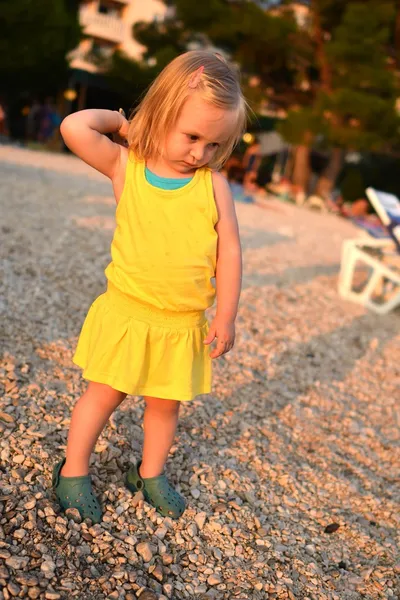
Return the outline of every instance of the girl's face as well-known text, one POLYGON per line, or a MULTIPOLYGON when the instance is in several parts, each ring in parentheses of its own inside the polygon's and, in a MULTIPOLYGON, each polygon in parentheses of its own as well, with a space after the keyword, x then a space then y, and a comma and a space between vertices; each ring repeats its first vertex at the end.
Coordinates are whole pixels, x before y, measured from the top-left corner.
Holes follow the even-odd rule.
POLYGON ((237 116, 236 110, 228 110, 217 107, 205 101, 195 93, 186 100, 176 124, 169 131, 166 136, 162 158, 165 167, 168 167, 177 174, 189 176, 198 168, 207 165, 213 157, 219 146, 228 140, 236 124, 237 116))

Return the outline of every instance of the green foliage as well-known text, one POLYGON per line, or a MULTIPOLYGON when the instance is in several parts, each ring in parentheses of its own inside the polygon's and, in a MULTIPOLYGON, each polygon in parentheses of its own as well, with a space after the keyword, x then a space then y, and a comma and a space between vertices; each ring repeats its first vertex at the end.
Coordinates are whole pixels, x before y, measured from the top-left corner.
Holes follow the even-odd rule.
POLYGON ((109 71, 106 75, 106 79, 111 89, 121 98, 121 102, 126 106, 129 106, 143 94, 156 75, 156 69, 145 66, 146 64, 135 61, 129 58, 120 52, 117 52, 113 55, 109 71))
POLYGON ((141 22, 136 23, 133 27, 133 34, 136 40, 147 48, 144 54, 144 60, 155 59, 159 71, 163 69, 171 60, 181 53, 185 51, 186 47, 185 42, 187 41, 183 30, 179 22, 171 21, 165 26, 156 22, 147 23, 141 22))
MULTIPOLYGON (((268 98, 273 105, 289 108, 288 117, 279 127, 280 132, 293 144, 311 144, 316 135, 323 136, 325 146, 333 146, 374 151, 381 149, 388 151, 394 145, 399 129, 399 119, 395 110, 395 101, 398 94, 395 77, 388 60, 389 47, 392 42, 394 25, 394 0, 310 0, 310 6, 316 16, 310 29, 299 30, 289 9, 277 16, 267 12, 261 7, 262 3, 224 0, 203 0, 197 3, 185 0, 164 0, 165 5, 174 6, 175 14, 163 22, 139 23, 134 26, 134 37, 147 48, 141 64, 116 56, 110 74, 115 87, 134 98, 145 89, 155 75, 171 60, 189 47, 201 46, 207 42, 227 52, 241 66, 243 85, 255 110, 268 98), (320 60, 324 56, 333 86, 329 93, 321 89, 320 60), (310 89, 301 90, 301 84, 306 80, 311 81, 310 89), (258 77, 259 85, 251 85, 253 75, 258 77), (315 31, 318 24, 322 28, 318 40, 315 31)), ((289 1, 283 0, 277 4, 291 6, 289 1)))
POLYGON ((388 149, 398 134, 400 123, 399 118, 395 110, 395 103, 398 92, 393 72, 388 68, 387 51, 390 35, 390 27, 393 18, 392 3, 363 2, 365 3, 349 3, 343 16, 341 24, 334 30, 331 42, 327 44, 326 51, 332 70, 333 90, 330 95, 320 94, 319 99, 320 108, 326 119, 329 130, 329 138, 332 144, 362 150, 371 150, 388 149))
POLYGON ((0 19, 0 85, 3 92, 27 90, 39 90, 50 86, 54 88, 66 78, 67 66, 66 54, 78 45, 80 32, 76 10, 71 1, 65 0, 13 0, 9 2, 3 0, 1 4, 0 19))
MULTIPOLYGON (((145 60, 155 59, 160 70, 170 59, 196 44, 201 45, 207 41, 228 52, 234 61, 239 63, 247 76, 254 74, 260 77, 262 89, 273 88, 273 93, 290 94, 297 76, 298 59, 306 45, 303 38, 300 45, 297 40, 298 33, 294 18, 273 16, 267 13, 255 2, 231 2, 227 0, 202 0, 202 2, 187 2, 187 0, 175 0, 174 4, 176 15, 160 23, 138 23, 134 28, 134 35, 139 42, 146 46, 145 60)), ((310 55, 309 46, 307 50, 310 55)))
POLYGON ((297 145, 309 144, 315 135, 323 133, 325 129, 324 123, 319 113, 310 107, 303 107, 303 108, 289 111, 286 119, 277 125, 277 131, 288 141, 292 144, 297 145))
MULTIPOLYGON (((340 25, 343 15, 347 8, 355 0, 314 0, 312 3, 312 9, 318 10, 322 29, 326 32, 331 33, 334 29, 340 25)), ((358 0, 359 4, 369 0, 358 0)))
POLYGON ((232 7, 229 3, 223 0, 201 0, 201 2, 187 2, 187 0, 175 0, 174 4, 176 9, 176 13, 178 21, 182 21, 189 30, 207 33, 210 27, 210 24, 226 20, 229 22, 230 14, 232 7))

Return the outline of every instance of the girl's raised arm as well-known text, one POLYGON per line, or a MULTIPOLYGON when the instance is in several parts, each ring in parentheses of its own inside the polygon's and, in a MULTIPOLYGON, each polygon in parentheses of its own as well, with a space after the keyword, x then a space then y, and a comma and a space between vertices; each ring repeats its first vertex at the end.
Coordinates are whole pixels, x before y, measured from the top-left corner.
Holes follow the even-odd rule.
POLYGON ((60 127, 61 134, 68 148, 85 162, 111 179, 115 176, 120 160, 121 146, 110 140, 105 134, 118 133, 122 138, 127 135, 129 123, 122 114, 116 111, 96 109, 88 109, 71 114, 64 119, 60 127))

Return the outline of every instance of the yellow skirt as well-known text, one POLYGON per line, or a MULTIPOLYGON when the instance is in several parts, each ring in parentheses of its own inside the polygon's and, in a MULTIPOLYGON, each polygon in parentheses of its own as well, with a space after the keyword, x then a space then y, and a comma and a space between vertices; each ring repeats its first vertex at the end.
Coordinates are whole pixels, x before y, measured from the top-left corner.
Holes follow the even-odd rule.
POLYGON ((208 333, 209 327, 204 311, 180 312, 162 310, 136 300, 122 293, 109 282, 107 291, 96 299, 91 306, 84 322, 73 361, 83 369, 83 377, 88 380, 106 384, 117 390, 133 395, 149 396, 184 401, 193 399, 196 395, 211 393, 212 361, 209 355, 210 347, 202 344, 208 333))

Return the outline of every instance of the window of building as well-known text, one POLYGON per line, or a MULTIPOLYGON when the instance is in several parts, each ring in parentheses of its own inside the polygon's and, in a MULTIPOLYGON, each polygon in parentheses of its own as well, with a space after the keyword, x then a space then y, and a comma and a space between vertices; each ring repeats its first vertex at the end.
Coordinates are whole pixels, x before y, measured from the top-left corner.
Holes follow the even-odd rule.
POLYGON ((105 14, 114 17, 121 18, 122 8, 113 3, 106 0, 99 0, 98 8, 98 12, 101 14, 105 14))

